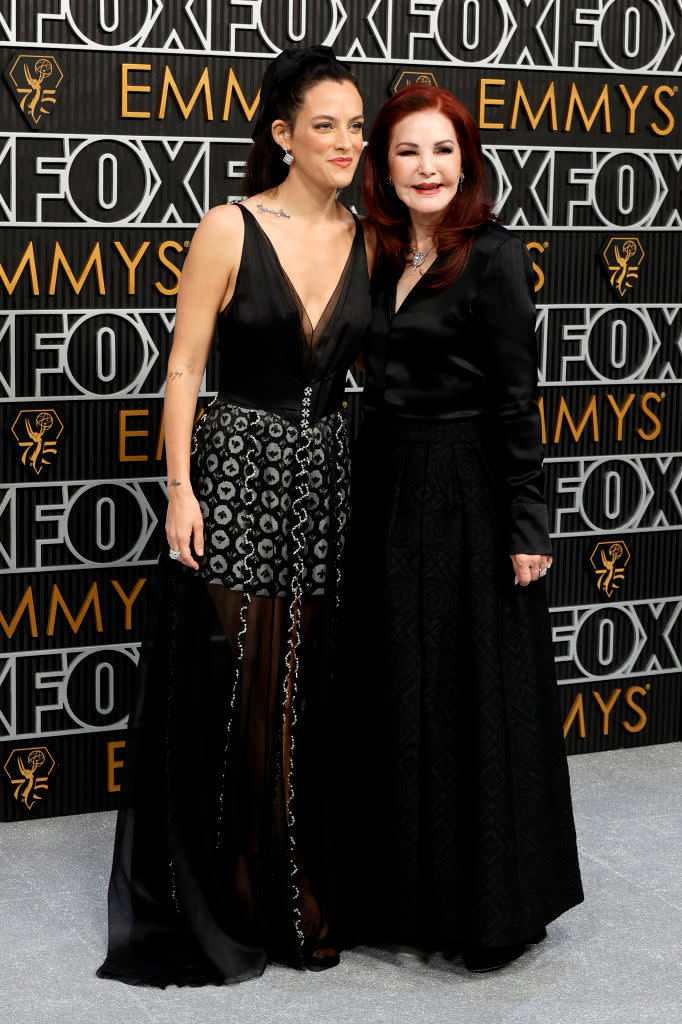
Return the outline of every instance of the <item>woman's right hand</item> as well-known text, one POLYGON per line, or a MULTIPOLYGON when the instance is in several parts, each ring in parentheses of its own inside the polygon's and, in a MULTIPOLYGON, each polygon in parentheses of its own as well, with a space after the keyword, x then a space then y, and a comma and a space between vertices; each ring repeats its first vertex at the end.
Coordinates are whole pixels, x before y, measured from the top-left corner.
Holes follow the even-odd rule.
POLYGON ((183 564, 196 570, 200 567, 193 557, 190 543, 192 539, 194 551, 197 556, 202 556, 204 551, 203 520, 198 502, 189 484, 176 485, 172 490, 169 486, 169 500, 166 519, 166 534, 170 550, 180 551, 179 559, 183 564))

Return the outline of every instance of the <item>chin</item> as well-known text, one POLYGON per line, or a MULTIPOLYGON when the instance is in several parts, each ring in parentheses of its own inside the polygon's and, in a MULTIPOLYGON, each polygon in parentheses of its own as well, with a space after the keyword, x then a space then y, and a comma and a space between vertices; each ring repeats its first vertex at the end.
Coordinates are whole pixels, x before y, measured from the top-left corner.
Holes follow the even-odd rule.
POLYGON ((339 173, 334 175, 333 179, 330 183, 331 187, 338 188, 344 188, 351 184, 355 171, 356 167, 350 167, 344 170, 339 169, 339 173))
POLYGON ((438 202, 414 201, 404 204, 410 209, 421 214, 444 214, 451 204, 452 199, 442 199, 438 202))

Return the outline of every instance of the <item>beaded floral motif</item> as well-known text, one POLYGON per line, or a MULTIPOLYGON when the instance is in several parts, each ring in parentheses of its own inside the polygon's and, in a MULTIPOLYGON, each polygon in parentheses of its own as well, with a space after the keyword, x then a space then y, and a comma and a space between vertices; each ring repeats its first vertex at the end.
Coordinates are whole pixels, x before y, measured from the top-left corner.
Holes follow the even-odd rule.
MULTIPOLYGON (((306 426, 288 421, 274 412, 238 407, 219 400, 209 408, 194 430, 193 483, 204 521, 205 555, 199 560, 201 577, 206 581, 260 596, 291 598, 293 591, 293 573, 298 570, 303 594, 321 597, 326 591, 328 572, 337 570, 329 565, 330 531, 337 533, 340 523, 345 524, 348 510, 348 480, 345 444, 345 428, 341 414, 335 413, 314 424, 309 423, 310 396, 302 408, 306 426), (253 551, 245 533, 249 527, 253 529, 253 551), (294 526, 299 540, 298 549, 292 548, 294 526), (245 478, 248 459, 253 467, 252 476, 245 478), (248 573, 245 558, 251 558, 248 573)), ((333 540, 338 556, 343 545, 343 528, 333 540)))

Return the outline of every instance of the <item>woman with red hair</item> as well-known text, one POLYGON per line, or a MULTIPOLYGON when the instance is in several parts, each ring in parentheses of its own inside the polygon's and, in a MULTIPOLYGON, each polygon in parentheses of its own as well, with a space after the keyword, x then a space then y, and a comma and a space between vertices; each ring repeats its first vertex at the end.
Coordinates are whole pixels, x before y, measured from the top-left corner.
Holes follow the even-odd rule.
POLYGON ((365 810, 355 886, 356 940, 461 952, 469 970, 492 970, 512 961, 545 935, 545 925, 583 899, 555 677, 544 577, 552 563, 543 481, 532 265, 524 244, 493 218, 478 129, 470 114, 449 91, 414 85, 392 96, 377 114, 365 155, 362 195, 379 239, 379 264, 373 280, 374 321, 366 348, 365 420, 354 468, 354 534, 359 563, 354 575, 353 612, 364 625, 359 647, 367 733, 359 769, 365 810))

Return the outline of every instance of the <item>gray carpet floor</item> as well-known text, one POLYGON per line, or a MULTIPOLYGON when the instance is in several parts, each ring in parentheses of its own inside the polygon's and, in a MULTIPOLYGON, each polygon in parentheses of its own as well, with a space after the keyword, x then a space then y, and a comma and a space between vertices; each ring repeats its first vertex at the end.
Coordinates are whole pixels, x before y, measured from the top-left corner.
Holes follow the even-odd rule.
POLYGON ((680 842, 682 830, 680 811, 681 744, 572 757, 570 764, 587 901, 550 926, 548 939, 509 967, 489 975, 469 975, 460 963, 365 948, 343 954, 339 968, 318 975, 269 966, 262 978, 239 986, 157 990, 101 981, 94 976, 105 946, 105 901, 114 825, 113 813, 0 825, 1 890, 0 895, 0 1021, 4 1024, 233 1024, 445 1024, 675 1024, 682 1019, 680 842))

